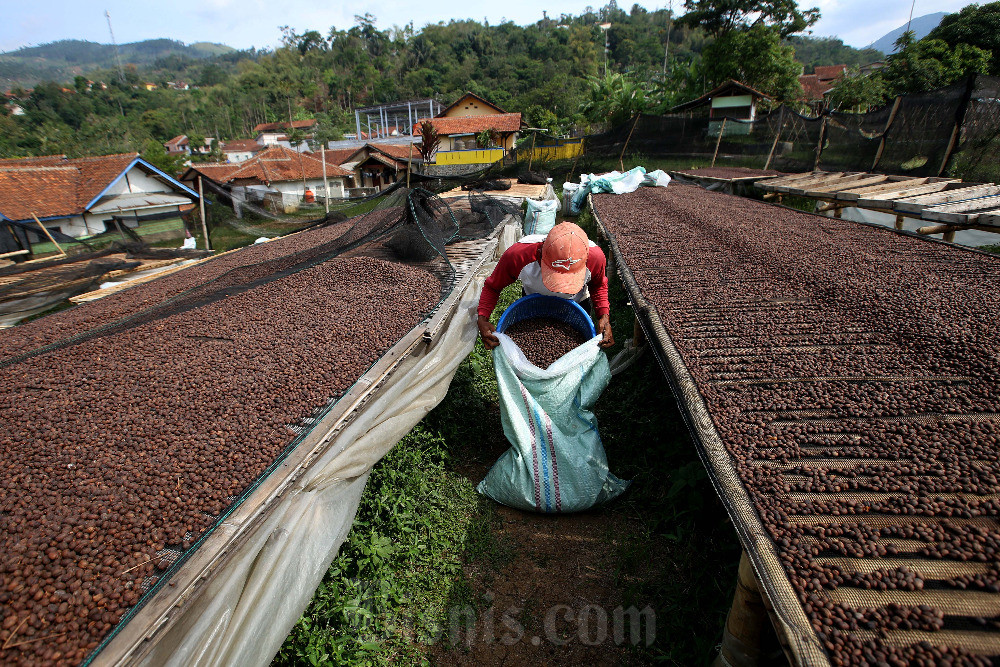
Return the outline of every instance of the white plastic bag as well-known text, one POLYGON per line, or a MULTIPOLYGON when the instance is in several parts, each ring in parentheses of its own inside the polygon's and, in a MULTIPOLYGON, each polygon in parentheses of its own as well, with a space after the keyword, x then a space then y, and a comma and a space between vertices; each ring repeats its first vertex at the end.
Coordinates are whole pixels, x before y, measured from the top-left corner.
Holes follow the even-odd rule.
POLYGON ((527 211, 524 222, 524 231, 525 235, 541 234, 545 235, 555 226, 557 213, 559 209, 559 204, 558 200, 538 200, 526 199, 527 211))
POLYGON ((528 362, 523 352, 507 335, 497 333, 501 345, 493 354, 499 389, 502 427, 512 447, 501 456, 478 486, 477 491, 507 506, 529 511, 559 513, 582 511, 615 498, 627 488, 630 482, 619 479, 609 471, 605 451, 599 435, 592 407, 611 378, 607 358, 599 346, 602 337, 598 335, 563 356, 544 370, 528 362))
POLYGON ((582 186, 581 184, 566 182, 562 188, 562 195, 563 199, 562 204, 562 214, 566 216, 575 215, 572 211, 572 200, 574 195, 579 191, 582 186))

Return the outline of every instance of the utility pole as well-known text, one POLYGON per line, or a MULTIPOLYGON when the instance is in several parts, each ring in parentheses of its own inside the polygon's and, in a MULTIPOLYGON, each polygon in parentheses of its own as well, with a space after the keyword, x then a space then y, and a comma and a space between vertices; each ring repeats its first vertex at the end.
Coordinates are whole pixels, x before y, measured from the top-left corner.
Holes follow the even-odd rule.
POLYGON ((669 60, 669 51, 671 30, 672 26, 673 12, 672 8, 673 4, 673 0, 670 0, 669 4, 667 29, 663 72, 664 77, 666 76, 669 60))
POLYGON ((120 80, 124 84, 126 81, 124 75, 119 51, 113 31, 109 11, 106 9, 105 14, 107 21, 114 52, 115 61, 120 80))

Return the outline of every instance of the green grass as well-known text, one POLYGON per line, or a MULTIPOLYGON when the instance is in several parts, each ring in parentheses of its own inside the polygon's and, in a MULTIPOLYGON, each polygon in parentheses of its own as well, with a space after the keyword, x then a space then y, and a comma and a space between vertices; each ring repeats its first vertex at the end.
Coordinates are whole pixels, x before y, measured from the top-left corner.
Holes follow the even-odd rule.
POLYGON ((1000 254, 1000 243, 996 244, 991 244, 978 246, 977 249, 983 251, 996 254, 1000 254))

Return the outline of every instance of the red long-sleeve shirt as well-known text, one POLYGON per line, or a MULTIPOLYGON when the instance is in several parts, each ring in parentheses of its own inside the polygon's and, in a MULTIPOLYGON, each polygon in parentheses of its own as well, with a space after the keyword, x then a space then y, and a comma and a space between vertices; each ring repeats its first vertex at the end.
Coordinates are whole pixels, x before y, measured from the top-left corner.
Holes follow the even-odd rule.
POLYGON ((607 315, 610 309, 608 297, 608 282, 606 274, 606 258, 602 250, 595 245, 590 245, 587 262, 587 270, 588 278, 583 289, 575 295, 556 294, 545 289, 540 280, 540 263, 542 242, 526 242, 522 241, 514 244, 504 252, 493 272, 485 282, 479 301, 478 314, 489 318, 497 304, 501 291, 521 277, 526 293, 547 293, 581 302, 589 297, 598 316, 607 315))

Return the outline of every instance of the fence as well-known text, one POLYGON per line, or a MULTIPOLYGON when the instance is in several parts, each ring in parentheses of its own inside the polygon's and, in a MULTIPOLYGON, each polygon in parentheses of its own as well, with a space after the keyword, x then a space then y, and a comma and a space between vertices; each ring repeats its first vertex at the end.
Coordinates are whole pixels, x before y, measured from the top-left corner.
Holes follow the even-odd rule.
MULTIPOLYGON (((787 172, 799 172, 817 169, 837 171, 866 171, 915 176, 953 175, 968 181, 1000 181, 1000 163, 995 157, 1000 151, 1000 77, 976 76, 946 88, 899 97, 883 108, 864 114, 826 112, 817 117, 807 117, 784 105, 752 121, 676 115, 661 116, 641 115, 602 134, 586 136, 582 157, 533 154, 534 161, 544 163, 573 157, 575 173, 639 164, 652 168, 679 168, 704 164, 715 158, 717 166, 767 167, 787 172)), ((505 164, 527 160, 527 149, 505 159, 505 164)), ((552 171, 559 171, 561 165, 552 163, 552 171)))

